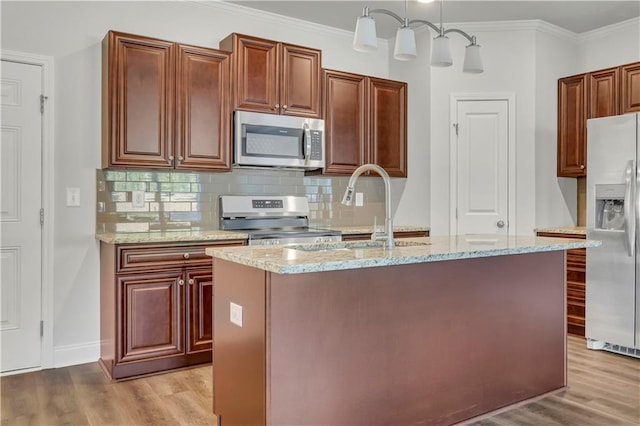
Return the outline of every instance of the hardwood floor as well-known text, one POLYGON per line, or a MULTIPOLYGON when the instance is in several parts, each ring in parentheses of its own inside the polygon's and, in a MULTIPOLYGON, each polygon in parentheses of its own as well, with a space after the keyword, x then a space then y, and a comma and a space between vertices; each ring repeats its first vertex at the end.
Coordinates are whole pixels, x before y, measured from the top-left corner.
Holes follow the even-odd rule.
MULTIPOLYGON (((215 425, 215 417, 212 413, 211 365, 182 371, 117 383, 110 383, 96 363, 11 376, 0 377, 1 405, 1 425, 215 425)), ((583 338, 568 337, 568 373, 569 389, 567 390, 473 423, 478 426, 501 425, 581 425, 640 425, 640 360, 609 353, 587 350, 583 338)))

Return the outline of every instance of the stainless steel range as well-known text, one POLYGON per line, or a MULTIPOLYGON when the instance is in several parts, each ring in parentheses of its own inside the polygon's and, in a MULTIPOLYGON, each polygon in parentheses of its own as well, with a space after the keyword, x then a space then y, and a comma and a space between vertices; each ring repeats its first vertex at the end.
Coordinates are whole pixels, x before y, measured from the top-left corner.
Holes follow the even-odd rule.
POLYGON ((303 196, 260 196, 226 195, 220 197, 220 229, 225 230, 244 231, 249 234, 249 245, 279 245, 337 241, 342 241, 340 231, 313 228, 309 228, 309 206, 307 198, 303 196))

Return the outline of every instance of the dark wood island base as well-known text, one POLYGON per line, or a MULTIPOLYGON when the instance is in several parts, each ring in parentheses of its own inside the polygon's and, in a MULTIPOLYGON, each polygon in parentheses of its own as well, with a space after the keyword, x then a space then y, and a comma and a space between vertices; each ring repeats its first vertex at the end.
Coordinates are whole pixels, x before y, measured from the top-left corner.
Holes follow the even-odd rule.
POLYGON ((566 387, 565 251, 543 252, 298 274, 280 274, 214 258, 214 409, 221 425, 384 425, 455 424, 566 387), (230 322, 230 302, 242 306, 242 327, 230 322))

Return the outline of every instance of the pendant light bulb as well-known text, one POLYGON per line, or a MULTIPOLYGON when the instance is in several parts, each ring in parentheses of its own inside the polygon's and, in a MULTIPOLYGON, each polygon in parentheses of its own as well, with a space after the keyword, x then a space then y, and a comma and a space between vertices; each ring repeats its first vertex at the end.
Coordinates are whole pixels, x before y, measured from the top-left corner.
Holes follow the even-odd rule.
POLYGON ((432 44, 431 66, 440 67, 446 67, 451 66, 453 62, 452 59, 450 47, 450 41, 448 37, 443 35, 439 35, 433 39, 432 44))
POLYGON ((415 33, 411 28, 407 27, 401 27, 397 29, 394 52, 394 58, 398 60, 403 60, 403 61, 415 59, 417 56, 417 52, 415 38, 415 33))
POLYGON ((367 15, 357 18, 356 29, 354 34, 353 47, 356 51, 365 52, 369 52, 377 50, 377 39, 375 23, 374 19, 367 15))

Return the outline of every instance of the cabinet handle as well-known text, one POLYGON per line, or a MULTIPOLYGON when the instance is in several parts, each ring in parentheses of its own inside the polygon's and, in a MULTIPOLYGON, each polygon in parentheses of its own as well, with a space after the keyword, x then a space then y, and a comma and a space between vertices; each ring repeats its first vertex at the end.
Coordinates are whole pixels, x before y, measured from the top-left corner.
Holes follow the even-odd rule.
POLYGON ((287 105, 283 105, 282 109, 283 108, 285 111, 287 109, 287 105))
POLYGON ((272 109, 276 110, 280 108, 279 104, 275 104, 274 108, 272 109))
POLYGON ((584 165, 580 165, 580 169, 582 170, 586 168, 585 167, 584 165))
POLYGON ((183 156, 179 156, 178 159, 179 161, 183 161, 184 159, 184 157, 183 156))
POLYGON ((190 285, 193 285, 194 283, 194 279, 189 279, 189 281, 188 281, 190 285))
POLYGON ((184 253, 183 256, 184 259, 189 259, 190 255, 189 253, 184 253))
POLYGON ((181 279, 178 281, 179 285, 182 285, 180 286, 184 285, 184 279, 181 279))
POLYGON ((174 160, 174 155, 173 157, 172 155, 168 157, 168 161, 167 159, 168 164, 172 164, 174 160))

